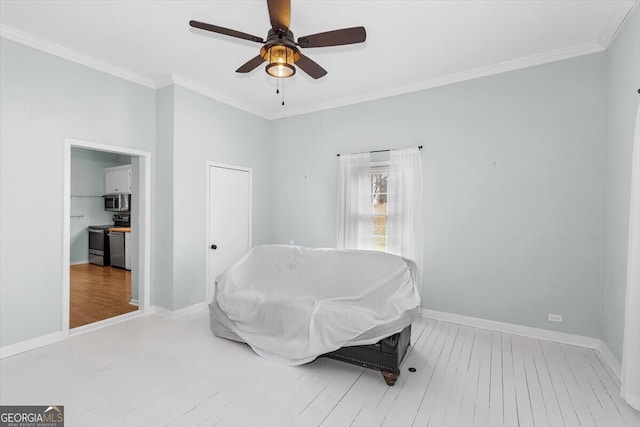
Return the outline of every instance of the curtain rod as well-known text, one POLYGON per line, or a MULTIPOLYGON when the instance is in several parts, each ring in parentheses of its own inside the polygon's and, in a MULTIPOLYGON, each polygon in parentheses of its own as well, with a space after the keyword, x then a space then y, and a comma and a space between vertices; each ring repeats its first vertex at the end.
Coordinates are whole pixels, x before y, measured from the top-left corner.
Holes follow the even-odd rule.
MULTIPOLYGON (((370 153, 387 152, 391 151, 391 149, 384 149, 382 150, 374 150, 367 152, 370 153)), ((417 147, 420 150, 424 147, 421 145, 417 147)), ((341 155, 342 154, 337 154, 337 157, 340 157, 341 155)))

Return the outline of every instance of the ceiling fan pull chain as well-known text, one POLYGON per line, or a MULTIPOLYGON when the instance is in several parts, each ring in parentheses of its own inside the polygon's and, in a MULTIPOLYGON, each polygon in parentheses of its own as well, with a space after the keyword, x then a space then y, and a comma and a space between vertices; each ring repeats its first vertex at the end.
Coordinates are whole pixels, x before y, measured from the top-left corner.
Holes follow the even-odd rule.
MULTIPOLYGON (((279 79, 281 80, 282 94, 282 106, 286 105, 285 104, 284 99, 284 90, 285 82, 283 79, 279 79)), ((287 54, 288 56, 288 50, 285 46, 285 63, 289 62, 288 61, 287 54)))

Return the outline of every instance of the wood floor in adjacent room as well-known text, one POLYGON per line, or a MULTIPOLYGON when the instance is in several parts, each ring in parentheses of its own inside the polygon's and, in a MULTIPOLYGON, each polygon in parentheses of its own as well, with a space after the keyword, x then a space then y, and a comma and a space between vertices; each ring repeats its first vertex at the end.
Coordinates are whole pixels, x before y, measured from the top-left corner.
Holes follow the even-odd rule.
POLYGON ((426 319, 414 323, 411 346, 402 368, 402 373, 395 387, 386 386, 379 372, 328 359, 320 359, 304 366, 290 367, 275 365, 260 358, 246 345, 214 337, 209 329, 207 312, 174 320, 148 315, 72 337, 67 340, 0 361, 0 404, 64 404, 66 426, 270 426, 595 426, 640 426, 640 415, 619 398, 619 384, 596 351, 426 319), (415 373, 408 372, 409 366, 418 369, 415 373))
POLYGON ((70 266, 70 316, 69 327, 74 328, 137 310, 137 306, 129 304, 131 300, 131 271, 108 266, 104 267, 92 264, 80 264, 70 266))

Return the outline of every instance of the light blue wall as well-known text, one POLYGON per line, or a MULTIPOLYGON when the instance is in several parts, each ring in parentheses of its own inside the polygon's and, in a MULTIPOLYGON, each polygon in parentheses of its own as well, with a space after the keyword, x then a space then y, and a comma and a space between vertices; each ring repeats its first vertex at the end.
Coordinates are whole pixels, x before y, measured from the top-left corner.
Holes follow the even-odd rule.
POLYGON ((0 43, 0 345, 7 345, 60 330, 63 161, 65 136, 151 152, 152 206, 152 303, 173 310, 203 301, 205 282, 205 193, 207 160, 254 168, 253 244, 294 241, 307 246, 335 246, 336 153, 422 145, 425 176, 425 259, 424 308, 604 338, 619 358, 621 347, 626 241, 626 211, 628 207, 629 109, 638 85, 638 8, 607 53, 592 55, 396 97, 269 122, 179 87, 149 89, 4 39, 0 43), (564 324, 548 324, 546 313, 564 314, 564 324))
POLYGON ((171 86, 158 91, 156 107, 157 111, 158 158, 156 216, 156 250, 154 294, 153 303, 170 310, 177 310, 203 301, 205 297, 206 235, 206 191, 207 173, 206 166, 209 161, 253 168, 253 218, 252 231, 254 244, 269 243, 270 236, 269 199, 269 122, 178 86, 171 86))
POLYGON ((205 166, 207 160, 254 168, 254 208, 253 240, 256 245, 269 242, 269 122, 181 88, 170 87, 155 91, 59 58, 5 39, 0 39, 0 121, 1 198, 0 238, 0 345, 4 346, 61 330, 62 254, 62 227, 64 138, 68 137, 151 152, 152 204, 152 239, 151 257, 152 303, 170 309, 178 309, 204 300, 204 234, 205 166), (33 242, 37 242, 38 250, 34 250, 33 242))
POLYGON ((205 294, 205 270, 207 239, 205 235, 206 225, 206 183, 208 178, 206 166, 208 161, 253 168, 253 192, 252 233, 254 245, 270 243, 270 213, 269 158, 270 154, 269 133, 269 122, 176 85, 174 91, 173 192, 173 237, 174 263, 173 280, 174 284, 172 309, 179 309, 203 301, 205 294))
POLYGON ((122 165, 131 163, 131 156, 127 156, 73 147, 71 151, 70 214, 70 263, 88 262, 88 234, 87 227, 90 225, 111 224, 113 212, 104 211, 104 202, 102 196, 105 192, 105 181, 104 168, 122 165))
POLYGON ((423 306, 430 309, 596 337, 600 335, 600 272, 602 241, 606 80, 604 54, 596 54, 391 98, 280 120, 274 123, 272 174, 272 241, 285 244, 292 240, 301 245, 335 247, 337 153, 423 145, 424 189, 424 254, 423 306), (564 323, 548 323, 547 313, 564 314, 564 323))
POLYGON ((174 99, 173 95, 174 87, 170 86, 157 91, 156 102, 156 124, 157 146, 156 151, 157 155, 156 164, 155 183, 158 190, 154 199, 154 208, 152 212, 154 228, 152 234, 155 242, 152 260, 153 281, 152 298, 152 304, 170 309, 173 305, 173 223, 174 219, 173 212, 174 175, 173 160, 173 128, 174 116, 173 109, 174 99))
POLYGON ((624 325, 629 211, 631 172, 631 158, 636 111, 640 97, 637 91, 640 87, 640 8, 637 4, 606 53, 608 78, 606 173, 604 229, 604 246, 602 288, 602 317, 603 339, 616 357, 621 361, 624 325))
POLYGON ((0 345, 7 345, 61 330, 62 272, 63 181, 64 139, 68 137, 149 151, 153 154, 155 150, 155 91, 5 39, 0 39, 0 326, 0 345))

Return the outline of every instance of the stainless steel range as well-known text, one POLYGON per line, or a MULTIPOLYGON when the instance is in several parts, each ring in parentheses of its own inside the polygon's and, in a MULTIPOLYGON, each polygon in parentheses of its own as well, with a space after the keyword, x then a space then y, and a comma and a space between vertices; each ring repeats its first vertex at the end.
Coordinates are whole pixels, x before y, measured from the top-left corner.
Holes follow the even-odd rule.
POLYGON ((110 228, 119 227, 130 227, 130 213, 121 213, 119 214, 113 215, 114 224, 106 225, 93 225, 88 227, 89 241, 88 250, 89 252, 88 257, 89 263, 103 266, 107 266, 111 265, 111 253, 108 233, 110 228))
POLYGON ((88 257, 89 263, 104 266, 110 266, 110 249, 108 235, 108 229, 113 227, 113 225, 94 225, 88 227, 89 237, 89 252, 88 257))

